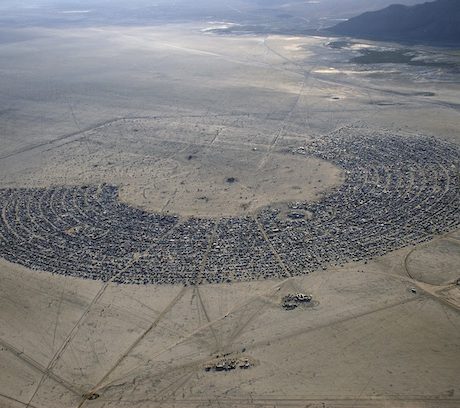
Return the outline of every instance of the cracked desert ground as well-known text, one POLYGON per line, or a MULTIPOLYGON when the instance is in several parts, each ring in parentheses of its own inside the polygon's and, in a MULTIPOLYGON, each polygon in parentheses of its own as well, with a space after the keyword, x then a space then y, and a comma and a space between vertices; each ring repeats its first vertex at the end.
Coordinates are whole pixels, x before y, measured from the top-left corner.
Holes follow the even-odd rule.
MULTIPOLYGON (((198 24, 142 28, 22 29, 20 39, 0 44, 1 99, 0 120, 0 188, 13 188, 110 184, 120 186, 120 201, 144 210, 187 217, 246 216, 265 206, 290 201, 319 199, 343 183, 343 170, 324 160, 292 156, 292 149, 342 128, 358 134, 377 132, 432 136, 459 145, 459 77, 428 76, 426 67, 398 65, 365 71, 349 62, 345 51, 328 48, 328 38, 209 34, 198 24)), ((245 282, 193 285, 140 285, 88 280, 29 269, 0 258, 0 408, 230 407, 402 407, 460 407, 460 315, 459 262, 460 232, 455 230, 419 245, 402 248, 373 259, 333 266, 301 276, 245 282), (249 355, 255 366, 245 370, 205 372, 204 363, 224 353, 249 355), (287 311, 279 306, 283 295, 295 292, 311 293, 317 304, 312 308, 287 311)))

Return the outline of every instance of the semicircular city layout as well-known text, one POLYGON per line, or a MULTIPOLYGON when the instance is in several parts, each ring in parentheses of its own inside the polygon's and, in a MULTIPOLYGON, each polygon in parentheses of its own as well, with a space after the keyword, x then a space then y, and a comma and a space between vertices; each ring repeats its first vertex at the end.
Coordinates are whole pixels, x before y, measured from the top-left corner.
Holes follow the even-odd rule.
POLYGON ((110 185, 65 186, 1 189, 0 256, 30 268, 69 276, 131 284, 187 284, 228 282, 299 275, 347 261, 368 259, 408 245, 419 243, 459 226, 460 184, 458 166, 460 156, 458 147, 432 138, 382 135, 378 133, 372 135, 352 136, 345 129, 296 149, 291 153, 320 158, 333 163, 344 171, 346 181, 331 193, 315 202, 290 202, 284 209, 277 205, 267 206, 251 215, 239 217, 209 218, 186 217, 146 212, 118 201, 118 188, 110 185))

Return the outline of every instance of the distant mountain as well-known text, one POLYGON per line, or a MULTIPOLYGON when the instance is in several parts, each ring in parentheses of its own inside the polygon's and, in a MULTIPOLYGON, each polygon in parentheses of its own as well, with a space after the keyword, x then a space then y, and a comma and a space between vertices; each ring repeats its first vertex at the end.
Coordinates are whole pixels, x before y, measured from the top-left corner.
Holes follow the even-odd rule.
MULTIPOLYGON (((377 10, 392 4, 395 0, 220 0, 47 0, 0 0, 0 27, 25 26, 61 26, 140 25, 174 22, 179 23, 192 21, 196 22, 217 21, 231 22, 239 25, 234 30, 240 32, 250 32, 287 34, 304 34, 308 31, 323 28, 357 15, 365 11, 377 10)), ((401 4, 410 5, 420 3, 426 0, 398 0, 401 4)))
POLYGON ((380 40, 393 40, 413 42, 452 45, 460 45, 460 0, 438 0, 412 6, 392 5, 379 11, 369 12, 359 15, 328 29, 336 34, 380 40))

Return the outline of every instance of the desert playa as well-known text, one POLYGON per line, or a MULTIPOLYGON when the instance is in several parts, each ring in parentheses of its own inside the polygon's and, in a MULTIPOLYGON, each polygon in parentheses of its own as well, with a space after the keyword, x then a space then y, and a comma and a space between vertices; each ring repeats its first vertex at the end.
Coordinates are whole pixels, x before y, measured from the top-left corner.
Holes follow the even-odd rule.
POLYGON ((1 104, 0 116, 0 408, 178 407, 451 408, 460 406, 459 167, 460 157, 458 52, 411 45, 413 53, 448 63, 440 65, 354 61, 365 48, 384 53, 398 45, 370 41, 336 44, 340 39, 321 36, 221 33, 224 22, 206 21, 192 24, 166 24, 144 27, 25 28, 8 30, 8 40, 0 43, 1 104))

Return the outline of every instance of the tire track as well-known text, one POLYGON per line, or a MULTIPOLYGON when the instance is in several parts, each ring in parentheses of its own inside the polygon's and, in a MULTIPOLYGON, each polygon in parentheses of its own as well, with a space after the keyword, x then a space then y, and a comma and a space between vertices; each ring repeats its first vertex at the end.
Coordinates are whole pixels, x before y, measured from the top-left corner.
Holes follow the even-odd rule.
MULTIPOLYGON (((211 321, 201 326, 190 332, 185 336, 163 349, 152 355, 150 359, 152 360, 157 357, 166 352, 183 343, 205 330, 209 329, 209 327, 214 325, 220 322, 229 316, 233 313, 237 312, 245 308, 253 302, 259 299, 265 300, 267 296, 271 296, 280 288, 292 278, 289 278, 282 281, 271 287, 265 292, 254 296, 238 305, 236 305, 226 313, 211 321)), ((100 390, 106 388, 118 381, 119 381, 126 377, 126 375, 122 376, 113 380, 109 383, 97 389, 100 390)))
MULTIPOLYGON (((81 325, 91 311, 93 307, 103 295, 108 287, 112 283, 120 276, 136 263, 139 259, 132 258, 124 268, 123 268, 101 287, 95 296, 89 304, 64 341, 61 346, 54 355, 48 364, 43 375, 40 380, 38 385, 29 401, 29 405, 32 402, 46 378, 49 376, 56 364, 78 332, 81 325)), ((177 223, 164 234, 164 238, 167 236, 181 224, 177 223)))
MULTIPOLYGON (((174 298, 166 307, 160 314, 144 332, 141 336, 139 336, 123 354, 119 357, 115 363, 99 381, 93 388, 86 393, 87 396, 99 390, 102 384, 115 370, 126 358, 142 341, 154 328, 156 328, 162 319, 180 300, 184 295, 187 289, 188 288, 184 286, 174 298)), ((87 400, 87 398, 84 398, 77 407, 81 408, 87 400)))
POLYGON ((24 402, 12 397, 6 395, 2 393, 0 393, 0 400, 3 398, 8 400, 9 401, 25 406, 29 406, 31 408, 39 408, 39 407, 32 405, 26 405, 28 404, 24 402))
MULTIPOLYGON (((46 375, 54 381, 62 386, 72 393, 79 396, 81 395, 82 390, 75 388, 72 384, 68 382, 64 379, 51 372, 48 372, 46 367, 43 366, 38 362, 34 359, 18 349, 16 347, 4 340, 0 339, 0 345, 28 366, 44 375, 46 375)), ((32 406, 29 401, 29 405, 26 403, 23 405, 32 406)))

